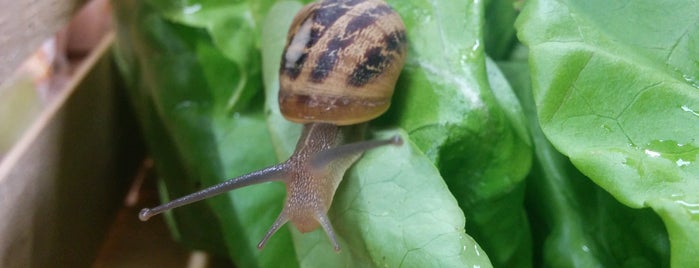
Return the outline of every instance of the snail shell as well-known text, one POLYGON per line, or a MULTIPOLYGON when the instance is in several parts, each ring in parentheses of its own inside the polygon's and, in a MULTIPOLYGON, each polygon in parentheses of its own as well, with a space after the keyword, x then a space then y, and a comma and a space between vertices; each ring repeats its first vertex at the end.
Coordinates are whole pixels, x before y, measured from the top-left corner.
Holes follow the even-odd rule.
POLYGON ((279 103, 281 111, 286 119, 299 123, 331 123, 337 125, 349 125, 367 121, 377 117, 388 109, 395 85, 405 60, 406 50, 406 38, 405 27, 399 15, 384 2, 379 0, 326 0, 306 5, 295 17, 290 28, 285 49, 281 59, 279 103))

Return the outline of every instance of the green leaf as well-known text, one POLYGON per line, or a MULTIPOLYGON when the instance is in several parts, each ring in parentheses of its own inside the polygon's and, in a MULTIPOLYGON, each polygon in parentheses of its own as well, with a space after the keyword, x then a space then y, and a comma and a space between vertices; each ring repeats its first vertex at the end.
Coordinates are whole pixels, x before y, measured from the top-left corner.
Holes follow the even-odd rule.
POLYGON ((584 267, 607 266, 630 267, 662 267, 669 265, 669 241, 661 219, 649 209, 637 210, 622 205, 603 189, 594 184, 577 170, 567 158, 554 149, 544 135, 539 126, 531 90, 528 68, 526 62, 508 62, 499 64, 518 94, 528 118, 535 148, 536 160, 533 170, 528 179, 527 196, 528 210, 534 231, 535 266, 560 267, 584 267))
MULTIPOLYGON (((464 231, 465 220, 455 200, 442 180, 436 168, 417 148, 414 144, 409 143, 399 148, 391 148, 387 150, 376 150, 366 153, 349 173, 337 197, 333 215, 341 220, 338 229, 347 235, 350 245, 366 245, 366 252, 352 252, 356 255, 367 253, 375 266, 401 266, 405 265, 421 267, 470 267, 474 266, 489 267, 490 263, 483 250, 464 231)), ((388 138, 397 132, 391 131, 377 133, 377 138, 388 138)))
POLYGON ((259 50, 259 31, 258 27, 259 19, 259 12, 265 12, 269 5, 264 3, 251 4, 246 1, 224 1, 218 0, 184 1, 148 0, 147 2, 157 9, 160 15, 172 22, 194 28, 205 29, 219 53, 223 53, 224 57, 234 64, 224 69, 218 69, 212 70, 215 75, 214 79, 225 81, 226 90, 222 92, 228 95, 215 98, 215 100, 227 102, 225 108, 233 112, 245 109, 251 100, 262 86, 261 81, 261 64, 259 50), (221 71, 229 73, 225 75, 221 71))
POLYGON ((514 26, 514 22, 518 14, 515 3, 521 0, 485 0, 485 16, 484 14, 485 24, 483 37, 486 53, 495 60, 501 60, 509 58, 513 48, 517 43, 516 34, 514 26))
MULTIPOLYGON (((206 31, 169 22, 146 3, 120 2, 117 14, 120 22, 124 24, 117 47, 123 69, 134 90, 131 94, 141 117, 149 147, 156 157, 156 165, 160 174, 163 199, 182 196, 232 177, 276 163, 265 119, 262 105, 234 112, 228 109, 229 80, 223 79, 229 75, 235 79, 241 73, 227 72, 237 64, 226 58, 212 42, 206 31)), ((257 244, 275 218, 281 206, 284 186, 277 184, 262 184, 174 210, 168 216, 173 232, 185 243, 196 248, 204 248, 222 255, 228 253, 235 262, 246 267, 273 267, 294 265, 296 257, 291 245, 289 231, 281 230, 263 251, 256 249, 257 244)))
MULTIPOLYGON (((284 185, 273 183, 254 186, 166 213, 174 237, 187 245, 229 255, 238 266, 450 266, 479 265, 511 267, 543 266, 566 267, 574 266, 693 267, 699 246, 698 141, 699 126, 697 4, 691 1, 529 1, 517 24, 521 39, 529 48, 534 93, 530 93, 530 73, 524 64, 513 62, 495 65, 485 57, 484 50, 496 59, 524 59, 528 51, 514 41, 512 22, 521 1, 388 1, 406 21, 410 53, 389 112, 369 125, 371 139, 401 133, 407 144, 368 152, 350 171, 338 190, 330 215, 340 237, 343 253, 335 254, 322 230, 302 235, 293 228, 282 228, 261 252, 254 247, 281 209, 284 185), (537 163, 523 184, 530 165, 533 145, 537 163), (520 98, 515 98, 500 69, 506 74, 520 98)), ((301 126, 287 122, 279 113, 276 98, 278 64, 289 20, 305 1, 150 0, 144 1, 116 1, 118 38, 115 52, 158 170, 161 195, 164 201, 284 159, 292 152, 301 126), (263 83, 267 92, 263 107, 261 89, 263 83)))
POLYGON ((531 154, 527 135, 521 115, 517 115, 519 104, 509 88, 502 86, 507 84, 502 76, 493 76, 494 81, 489 81, 483 47, 483 7, 481 2, 435 1, 389 1, 401 15, 406 25, 409 42, 408 60, 397 86, 391 109, 380 120, 380 124, 398 124, 410 134, 411 140, 435 163, 466 216, 466 229, 486 251, 495 266, 527 266, 531 261, 530 235, 527 221, 523 206, 524 185, 523 181, 530 168, 531 154), (491 89, 490 82, 499 88, 491 89))
MULTIPOLYGON (((180 196, 191 192, 199 182, 194 170, 188 164, 189 159, 177 147, 178 140, 191 133, 181 133, 178 138, 171 130, 182 124, 172 124, 163 120, 164 114, 175 113, 176 109, 159 102, 161 100, 171 100, 166 96, 162 96, 161 87, 173 86, 169 93, 174 96, 181 94, 183 89, 178 85, 205 85, 204 81, 191 70, 184 76, 179 75, 182 67, 196 64, 195 56, 185 48, 189 45, 185 41, 198 34, 197 32, 173 28, 159 17, 147 17, 154 11, 135 1, 125 1, 114 7, 119 24, 119 36, 116 48, 120 70, 124 74, 132 101, 140 120, 149 149, 157 158, 155 165, 160 175, 162 188, 163 198, 170 196, 180 196), (188 38, 171 38, 171 36, 185 36, 188 38), (167 55, 178 54, 179 58, 167 55), (171 68, 159 68, 165 66, 171 68)), ((185 243, 191 247, 200 248, 223 254, 225 250, 220 227, 221 223, 216 218, 211 209, 202 202, 181 209, 167 217, 175 238, 185 243), (209 232, 199 232, 196 228, 204 228, 209 232)), ((205 143, 201 148, 209 148, 205 143)), ((203 96, 208 92, 202 91, 203 96)))
POLYGON ((699 194, 699 141, 697 134, 699 130, 699 93, 697 79, 699 71, 699 27, 697 27, 699 3, 695 1, 542 1, 529 1, 519 21, 520 38, 529 47, 534 95, 543 131, 555 147, 568 156, 578 169, 624 204, 634 208, 650 207, 662 218, 670 236, 672 267, 699 267, 699 194))

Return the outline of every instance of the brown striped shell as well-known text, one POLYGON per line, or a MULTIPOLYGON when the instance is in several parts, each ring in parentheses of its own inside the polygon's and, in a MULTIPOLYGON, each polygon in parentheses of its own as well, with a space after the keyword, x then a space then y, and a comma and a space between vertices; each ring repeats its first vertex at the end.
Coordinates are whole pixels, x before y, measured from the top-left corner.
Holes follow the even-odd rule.
POLYGON ((395 85, 405 60, 406 50, 406 40, 405 27, 399 15, 382 0, 325 0, 308 4, 294 18, 288 34, 286 46, 281 59, 279 101, 281 112, 288 120, 299 123, 310 123, 321 122, 339 125, 348 125, 368 121, 379 116, 388 109, 395 85))

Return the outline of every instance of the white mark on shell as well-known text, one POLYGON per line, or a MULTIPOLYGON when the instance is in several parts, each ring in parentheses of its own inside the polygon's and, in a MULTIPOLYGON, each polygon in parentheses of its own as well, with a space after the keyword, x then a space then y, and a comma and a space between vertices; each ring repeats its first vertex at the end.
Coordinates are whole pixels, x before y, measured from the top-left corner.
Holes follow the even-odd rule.
POLYGON ((312 20, 308 18, 301 26, 295 34, 288 47, 285 56, 285 68, 294 68, 298 60, 304 53, 305 48, 310 39, 312 20))

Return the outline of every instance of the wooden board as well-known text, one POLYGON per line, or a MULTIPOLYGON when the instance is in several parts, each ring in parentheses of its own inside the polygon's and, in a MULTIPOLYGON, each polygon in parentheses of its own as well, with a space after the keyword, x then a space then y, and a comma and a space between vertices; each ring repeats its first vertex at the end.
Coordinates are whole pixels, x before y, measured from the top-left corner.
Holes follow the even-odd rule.
POLYGON ((125 101, 125 92, 115 86, 113 62, 108 52, 113 40, 113 34, 109 34, 77 69, 66 86, 43 111, 18 142, 0 163, 0 242, 0 267, 85 267, 91 264, 121 201, 133 172, 143 156, 143 148, 138 141, 139 133, 135 129, 134 118, 128 116, 128 106, 125 101))
POLYGON ((82 5, 83 0, 38 0, 32 1, 0 0, 0 36, 0 79, 0 83, 4 83, 11 74, 16 70, 25 59, 40 47, 43 42, 53 35, 67 23, 76 9, 82 5))

